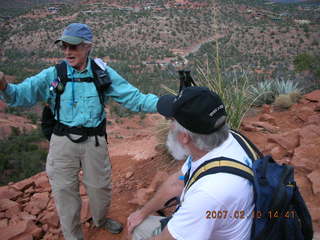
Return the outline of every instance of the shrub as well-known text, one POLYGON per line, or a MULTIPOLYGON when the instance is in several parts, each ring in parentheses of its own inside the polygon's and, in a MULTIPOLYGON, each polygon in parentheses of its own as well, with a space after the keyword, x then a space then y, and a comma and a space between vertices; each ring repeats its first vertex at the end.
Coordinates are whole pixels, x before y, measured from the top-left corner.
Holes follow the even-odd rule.
POLYGON ((308 70, 312 69, 314 60, 314 57, 306 53, 305 53, 298 55, 294 60, 294 64, 295 70, 299 72, 301 71, 308 70))
POLYGON ((293 92, 289 93, 289 95, 293 103, 294 103, 298 102, 301 98, 302 97, 300 93, 296 92, 293 92))
POLYGON ((270 104, 274 101, 275 97, 275 95, 273 91, 273 86, 271 81, 260 81, 262 82, 258 82, 258 84, 256 86, 252 85, 249 87, 249 91, 248 93, 250 97, 250 98, 255 106, 261 106, 264 104, 270 104))
POLYGON ((275 107, 281 109, 287 109, 291 107, 293 103, 289 95, 282 94, 277 97, 276 98, 274 104, 275 107))
POLYGON ((36 130, 26 134, 21 134, 21 132, 14 132, 8 139, 0 141, 0 172, 2 173, 0 177, 0 185, 4 185, 12 181, 18 181, 29 177, 39 172, 44 170, 47 152, 44 150, 39 148, 36 143, 44 139, 40 131, 36 130))
POLYGON ((250 86, 249 91, 250 98, 254 105, 259 106, 263 105, 264 104, 270 104, 274 102, 277 97, 277 96, 285 94, 291 94, 294 101, 295 103, 300 97, 300 95, 303 91, 303 89, 299 87, 299 86, 298 82, 294 82, 290 80, 285 80, 275 79, 277 80, 259 82, 254 86, 255 85, 250 86))

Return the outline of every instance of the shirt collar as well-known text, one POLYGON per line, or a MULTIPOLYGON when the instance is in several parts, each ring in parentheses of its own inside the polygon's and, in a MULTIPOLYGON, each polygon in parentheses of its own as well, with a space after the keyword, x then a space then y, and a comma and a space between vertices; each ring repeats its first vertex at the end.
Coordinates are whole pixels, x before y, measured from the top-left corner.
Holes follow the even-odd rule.
POLYGON ((232 137, 230 133, 229 132, 228 137, 219 147, 215 148, 209 152, 199 159, 195 161, 192 161, 192 167, 191 169, 193 170, 197 168, 199 166, 204 162, 211 159, 218 157, 223 156, 223 153, 228 146, 232 143, 232 137))
POLYGON ((67 70, 68 74, 68 77, 73 77, 71 76, 75 77, 82 76, 82 74, 88 75, 90 77, 92 74, 91 67, 91 63, 92 59, 90 57, 87 62, 87 65, 85 69, 81 71, 79 71, 74 68, 70 65, 69 65, 67 61, 65 61, 67 64, 68 72, 67 70))

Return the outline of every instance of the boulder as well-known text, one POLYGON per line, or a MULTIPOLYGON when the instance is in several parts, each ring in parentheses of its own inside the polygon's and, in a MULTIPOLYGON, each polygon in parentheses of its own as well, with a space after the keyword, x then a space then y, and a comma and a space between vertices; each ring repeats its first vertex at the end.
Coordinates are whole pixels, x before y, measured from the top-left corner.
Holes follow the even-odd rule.
POLYGON ((279 145, 278 145, 276 146, 275 147, 271 149, 270 153, 275 160, 278 160, 288 156, 289 155, 291 154, 284 148, 279 145))
POLYGON ((18 236, 13 239, 17 240, 33 240, 33 238, 32 234, 28 233, 24 233, 24 234, 18 236))
POLYGON ((47 191, 47 192, 51 191, 51 187, 47 176, 45 172, 43 172, 39 174, 34 180, 36 189, 38 190, 36 191, 40 191, 42 192, 47 191))
POLYGON ((49 194, 48 192, 44 192, 42 193, 36 193, 31 197, 30 201, 27 205, 24 210, 35 216, 37 215, 45 209, 47 208, 49 201, 49 194))
POLYGON ((267 122, 275 126, 276 126, 276 121, 274 117, 269 114, 266 113, 264 114, 259 117, 259 121, 267 122))
POLYGON ((253 127, 256 127, 261 128, 261 129, 270 133, 277 133, 279 131, 279 127, 274 126, 267 122, 257 121, 258 122, 253 122, 251 123, 253 127))
POLYGON ((271 105, 263 104, 262 109, 262 113, 269 114, 272 112, 272 106, 271 105))
POLYGON ((130 171, 126 173, 125 177, 127 180, 132 177, 134 173, 131 171, 130 171))
POLYGON ((31 220, 22 220, 15 224, 10 224, 8 227, 1 229, 0 234, 0 239, 3 240, 12 240, 17 239, 26 235, 31 235, 31 239, 36 238, 40 238, 42 231, 42 229, 35 225, 35 223, 31 220))
POLYGON ((5 215, 6 218, 10 218, 9 219, 19 215, 21 212, 21 208, 19 204, 18 206, 14 207, 12 207, 6 210, 5 215))
POLYGON ((312 183, 312 189, 314 194, 320 193, 320 167, 319 169, 312 171, 312 173, 307 175, 307 176, 312 183))
POLYGON ((315 102, 320 102, 320 90, 316 90, 312 92, 305 95, 304 94, 304 98, 310 101, 315 102))
POLYGON ((255 132, 259 131, 259 128, 257 127, 252 126, 252 124, 243 122, 241 124, 241 129, 245 131, 251 132, 255 132))
POLYGON ((319 167, 319 160, 318 162, 319 156, 319 151, 315 151, 315 149, 319 149, 319 144, 309 144, 307 145, 301 145, 297 148, 295 149, 291 162, 293 166, 304 169, 310 172, 319 167))
POLYGON ((59 219, 56 211, 52 211, 50 212, 45 212, 43 216, 40 220, 40 222, 44 224, 45 225, 50 226, 56 228, 60 227, 59 226, 59 219))
MULTIPOLYGON (((316 144, 320 145, 320 130, 319 126, 315 125, 316 124, 312 124, 303 127, 299 130, 300 140, 300 146, 312 144, 316 144)), ((318 148, 314 149, 317 150, 318 148)))
POLYGON ((269 142, 273 142, 278 144, 282 147, 287 150, 294 150, 299 144, 299 130, 291 130, 293 131, 285 132, 285 133, 269 135, 268 139, 266 140, 269 142))
MULTIPOLYGON (((309 209, 311 216, 314 221, 319 221, 320 219, 320 208, 318 207, 310 207, 309 209)), ((313 238, 316 240, 318 239, 313 238)))
POLYGON ((50 198, 47 208, 48 211, 52 211, 56 210, 56 208, 55 203, 53 198, 50 198))
POLYGON ((0 199, 0 211, 5 211, 12 208, 20 208, 19 204, 14 201, 13 201, 9 199, 0 199))
POLYGON ((28 188, 34 185, 34 181, 30 178, 23 180, 12 185, 11 187, 19 191, 23 191, 28 188))
POLYGON ((306 126, 307 125, 319 125, 320 123, 320 114, 315 114, 317 115, 312 115, 307 118, 306 126))
POLYGON ((35 222, 36 218, 36 217, 32 215, 27 212, 23 211, 24 212, 20 212, 18 215, 19 219, 24 220, 34 220, 35 222))
POLYGON ((23 194, 23 192, 19 191, 9 187, 10 186, 2 186, 4 187, 0 187, 0 199, 5 199, 16 200, 17 198, 22 196, 23 194))
POLYGON ((48 192, 44 192, 42 193, 36 193, 32 196, 31 201, 32 202, 36 203, 39 209, 40 208, 42 210, 46 208, 48 204, 50 199, 49 198, 49 194, 48 192))

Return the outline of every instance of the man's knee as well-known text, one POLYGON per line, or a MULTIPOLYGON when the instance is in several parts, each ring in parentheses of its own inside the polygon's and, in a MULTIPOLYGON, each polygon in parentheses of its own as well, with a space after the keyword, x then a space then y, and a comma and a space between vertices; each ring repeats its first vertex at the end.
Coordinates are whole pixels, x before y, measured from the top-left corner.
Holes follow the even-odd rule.
POLYGON ((160 221, 163 217, 155 216, 150 216, 146 219, 134 229, 132 236, 132 240, 139 240, 149 238, 156 235, 160 234, 161 230, 161 226, 160 221))

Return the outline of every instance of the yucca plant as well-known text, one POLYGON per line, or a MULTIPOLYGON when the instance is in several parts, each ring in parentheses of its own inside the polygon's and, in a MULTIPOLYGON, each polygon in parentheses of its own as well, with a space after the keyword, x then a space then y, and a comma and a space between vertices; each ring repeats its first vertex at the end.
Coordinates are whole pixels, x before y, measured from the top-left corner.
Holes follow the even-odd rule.
POLYGON ((228 123, 231 128, 235 129, 239 129, 243 118, 248 110, 249 110, 251 105, 249 95, 248 96, 249 79, 247 74, 244 70, 239 71, 235 71, 228 75, 222 72, 221 67, 221 62, 220 57, 217 53, 215 63, 215 69, 213 70, 208 67, 209 66, 204 67, 198 66, 197 70, 198 76, 197 83, 201 86, 205 86, 219 95, 224 103, 228 114, 228 123))
POLYGON ((274 102, 276 98, 280 95, 286 95, 291 94, 294 101, 295 102, 299 99, 301 92, 302 94, 303 89, 299 87, 299 86, 298 82, 294 82, 290 80, 283 80, 277 79, 272 81, 273 80, 259 82, 255 85, 251 85, 249 89, 249 93, 252 100, 256 106, 260 106, 264 104, 270 104, 274 102))
POLYGON ((260 106, 264 104, 270 104, 274 101, 275 97, 274 88, 272 81, 263 81, 259 82, 255 85, 250 85, 248 93, 250 98, 255 106, 260 106))
POLYGON ((276 95, 287 94, 289 94, 293 92, 300 93, 301 93, 303 89, 299 87, 299 83, 298 82, 294 82, 290 80, 285 80, 277 79, 273 81, 273 91, 274 91, 276 95))

